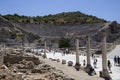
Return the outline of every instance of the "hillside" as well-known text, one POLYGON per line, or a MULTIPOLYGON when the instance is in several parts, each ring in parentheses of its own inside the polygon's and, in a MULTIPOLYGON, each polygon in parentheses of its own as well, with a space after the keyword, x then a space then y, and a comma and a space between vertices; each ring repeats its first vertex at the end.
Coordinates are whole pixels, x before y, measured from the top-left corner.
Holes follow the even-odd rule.
POLYGON ((103 19, 101 19, 91 15, 87 15, 78 11, 76 12, 65 12, 53 15, 50 14, 46 16, 32 16, 34 17, 26 16, 21 15, 23 16, 21 16, 17 14, 11 15, 10 14, 6 15, 2 15, 2 17, 3 17, 11 22, 18 23, 31 23, 38 24, 53 25, 64 25, 68 24, 66 25, 70 24, 72 25, 79 24, 83 24, 98 23, 103 23, 107 21, 103 19))
MULTIPOLYGON (((99 42, 101 41, 101 37, 100 34, 95 35, 96 31, 97 31, 104 26, 105 20, 97 18, 93 16, 88 15, 78 12, 70 12, 66 13, 60 13, 55 15, 41 16, 31 17, 25 16, 21 16, 16 14, 12 15, 2 15, 2 17, 0 17, 0 29, 1 38, 5 37, 7 39, 5 40, 10 39, 16 41, 18 37, 17 37, 19 32, 19 37, 21 34, 24 35, 23 40, 22 38, 23 42, 30 42, 30 43, 41 38, 42 39, 43 37, 48 38, 53 38, 53 40, 55 40, 54 38, 69 37, 73 38, 71 39, 74 43, 74 38, 72 37, 76 37, 75 36, 74 32, 75 33, 79 35, 84 35, 89 34, 89 30, 95 30, 91 33, 94 34, 94 35, 92 40, 95 41, 99 42), (69 35, 73 34, 71 35, 73 36, 69 36, 69 35), (59 20, 61 21, 58 21, 59 20)), ((116 40, 119 36, 120 37, 119 33, 120 29, 119 25, 114 21, 110 26, 110 28, 108 30, 108 39, 107 37, 108 42, 112 42, 116 40)), ((84 41, 86 39, 80 39, 84 41)))
POLYGON ((10 22, 4 18, 0 16, 0 43, 12 43, 24 41, 22 42, 28 42, 29 40, 33 42, 33 41, 38 38, 40 37, 32 33, 28 32, 25 30, 21 28, 13 23, 10 22))

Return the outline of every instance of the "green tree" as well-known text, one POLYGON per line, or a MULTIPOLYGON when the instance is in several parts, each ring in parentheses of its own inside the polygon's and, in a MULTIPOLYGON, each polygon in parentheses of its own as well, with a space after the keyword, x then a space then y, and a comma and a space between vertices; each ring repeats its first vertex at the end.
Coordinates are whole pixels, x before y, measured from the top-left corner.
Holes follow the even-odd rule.
POLYGON ((22 40, 24 36, 23 37, 23 33, 17 33, 17 38, 18 40, 22 40))
POLYGON ((69 48, 71 46, 70 43, 70 39, 66 38, 61 38, 59 41, 59 48, 69 48))
POLYGON ((11 30, 9 30, 9 38, 11 39, 15 39, 16 37, 16 33, 11 30))

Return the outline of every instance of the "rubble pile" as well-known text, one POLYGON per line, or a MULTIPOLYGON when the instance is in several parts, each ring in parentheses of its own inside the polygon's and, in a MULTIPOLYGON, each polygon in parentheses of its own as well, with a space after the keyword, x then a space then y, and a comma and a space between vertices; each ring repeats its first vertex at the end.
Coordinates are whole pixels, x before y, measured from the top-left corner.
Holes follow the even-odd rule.
POLYGON ((27 55, 23 54, 21 54, 21 51, 17 51, 17 53, 14 52, 16 51, 11 51, 13 50, 9 51, 9 54, 7 51, 7 53, 4 57, 4 65, 0 66, 0 80, 75 80, 72 78, 70 78, 61 71, 56 69, 56 68, 49 65, 44 62, 45 61, 40 60, 34 56, 27 55))

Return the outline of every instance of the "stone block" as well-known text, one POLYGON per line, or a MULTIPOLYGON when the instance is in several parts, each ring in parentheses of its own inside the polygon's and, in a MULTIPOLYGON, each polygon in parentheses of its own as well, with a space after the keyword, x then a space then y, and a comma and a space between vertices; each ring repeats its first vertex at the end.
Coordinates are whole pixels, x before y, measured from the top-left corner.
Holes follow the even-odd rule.
POLYGON ((58 62, 60 62, 60 59, 55 60, 58 62))
POLYGON ((72 61, 68 61, 68 66, 73 66, 73 62, 72 61))
POLYGON ((62 64, 66 64, 66 60, 62 60, 62 64))

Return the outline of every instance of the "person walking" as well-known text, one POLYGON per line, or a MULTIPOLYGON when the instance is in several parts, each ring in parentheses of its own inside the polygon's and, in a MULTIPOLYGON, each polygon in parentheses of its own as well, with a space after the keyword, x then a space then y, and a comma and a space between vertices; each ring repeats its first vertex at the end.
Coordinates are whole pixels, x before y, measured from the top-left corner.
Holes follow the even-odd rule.
POLYGON ((92 52, 92 60, 94 58, 94 54, 92 52))
POLYGON ((118 57, 114 56, 114 66, 116 66, 118 61, 117 62, 117 58, 118 57))
POLYGON ((87 65, 86 64, 86 60, 84 58, 83 62, 83 66, 87 65))
POLYGON ((118 55, 117 60, 118 66, 120 66, 120 57, 118 55))
POLYGON ((111 74, 112 73, 111 68, 112 66, 110 61, 109 59, 107 65, 108 63, 108 70, 111 74))
POLYGON ((97 58, 94 58, 93 64, 95 69, 96 67, 97 69, 97 58))

